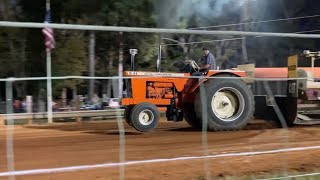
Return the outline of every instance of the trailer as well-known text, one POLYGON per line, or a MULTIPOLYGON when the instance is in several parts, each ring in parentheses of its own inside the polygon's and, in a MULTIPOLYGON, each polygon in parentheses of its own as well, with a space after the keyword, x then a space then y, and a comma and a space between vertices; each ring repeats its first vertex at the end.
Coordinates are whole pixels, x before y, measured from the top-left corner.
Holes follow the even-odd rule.
POLYGON ((274 81, 263 82, 259 81, 256 82, 252 90, 255 96, 256 102, 262 102, 257 107, 255 114, 260 117, 273 116, 273 118, 279 118, 275 111, 275 106, 279 108, 284 119, 289 127, 296 124, 303 125, 311 125, 320 123, 320 73, 320 68, 315 66, 315 61, 320 58, 320 52, 312 52, 306 49, 301 56, 296 55, 288 57, 288 67, 278 68, 254 68, 254 76, 257 78, 263 78, 274 79, 274 81), (299 67, 299 63, 302 60, 308 60, 312 67, 299 67), (268 93, 265 88, 266 84, 270 87, 270 92, 268 93), (270 98, 272 99, 274 96, 274 102, 270 102, 270 98), (299 58, 301 57, 304 57, 308 59, 299 58), (281 79, 287 79, 285 80, 279 80, 281 79))

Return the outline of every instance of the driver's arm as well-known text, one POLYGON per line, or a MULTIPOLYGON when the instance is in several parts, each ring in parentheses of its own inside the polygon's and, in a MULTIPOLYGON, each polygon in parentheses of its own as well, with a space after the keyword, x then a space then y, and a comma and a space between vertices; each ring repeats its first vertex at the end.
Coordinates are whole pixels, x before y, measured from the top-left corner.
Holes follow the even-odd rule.
POLYGON ((210 64, 207 64, 199 68, 199 71, 204 70, 206 70, 210 68, 210 64))

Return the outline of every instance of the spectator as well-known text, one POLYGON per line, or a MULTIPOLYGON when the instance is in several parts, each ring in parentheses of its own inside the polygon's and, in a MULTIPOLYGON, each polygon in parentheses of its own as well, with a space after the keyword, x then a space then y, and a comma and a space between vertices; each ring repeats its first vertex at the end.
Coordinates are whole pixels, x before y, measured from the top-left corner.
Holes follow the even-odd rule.
POLYGON ((25 112, 27 111, 27 103, 25 98, 24 98, 21 104, 22 106, 22 111, 25 112))
POLYGON ((101 106, 102 108, 102 103, 100 98, 96 93, 92 99, 93 107, 94 110, 98 110, 102 109, 101 106))
POLYGON ((108 98, 106 94, 103 94, 102 102, 102 106, 108 106, 109 98, 109 96, 108 98))
POLYGON ((20 100, 21 99, 16 99, 16 101, 15 99, 13 103, 14 113, 21 113, 22 108, 22 104, 20 100))
POLYGON ((53 112, 57 112, 58 110, 58 104, 56 102, 52 101, 52 110, 53 112))

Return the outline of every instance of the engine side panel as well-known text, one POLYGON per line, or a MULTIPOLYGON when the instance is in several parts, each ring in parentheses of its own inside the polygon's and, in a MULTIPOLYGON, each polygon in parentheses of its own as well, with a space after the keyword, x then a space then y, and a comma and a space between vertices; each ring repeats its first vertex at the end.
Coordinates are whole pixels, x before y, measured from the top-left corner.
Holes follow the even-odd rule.
MULTIPOLYGON (((124 76, 131 76, 130 83, 130 96, 122 99, 122 105, 131 105, 138 104, 142 102, 149 102, 154 104, 158 106, 166 106, 170 105, 171 99, 175 98, 177 103, 181 105, 183 103, 193 103, 194 95, 199 85, 208 79, 204 78, 199 81, 197 78, 190 78, 190 74, 184 73, 165 73, 143 72, 134 72, 128 71, 124 73, 124 76)), ((246 76, 246 72, 242 71, 228 70, 216 70, 208 72, 206 77, 213 76, 220 74, 231 74, 242 77, 246 76)))
POLYGON ((137 72, 126 72, 125 76, 130 76, 128 75, 134 76, 130 79, 131 91, 131 97, 127 97, 122 99, 122 105, 131 105, 138 104, 142 102, 149 102, 158 106, 166 106, 170 105, 172 98, 177 98, 176 93, 183 91, 185 85, 188 79, 188 75, 181 73, 159 73, 137 72))

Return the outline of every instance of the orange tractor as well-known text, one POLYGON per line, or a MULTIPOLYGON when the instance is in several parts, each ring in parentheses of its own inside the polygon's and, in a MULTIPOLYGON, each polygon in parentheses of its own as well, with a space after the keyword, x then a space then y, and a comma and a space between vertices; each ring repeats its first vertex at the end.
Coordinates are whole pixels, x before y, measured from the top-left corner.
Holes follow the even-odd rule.
MULTIPOLYGON (((199 66, 193 61, 187 61, 187 64, 191 71, 179 73, 143 72, 139 71, 124 71, 124 77, 132 77, 124 81, 124 85, 127 93, 125 97, 121 100, 121 104, 125 107, 124 115, 126 122, 137 130, 143 132, 147 132, 156 128, 159 122, 160 116, 160 111, 165 111, 167 120, 176 122, 184 120, 194 128, 202 128, 203 119, 207 119, 207 127, 209 131, 218 131, 239 130, 246 126, 249 121, 254 118, 256 105, 259 105, 254 102, 260 98, 266 99, 264 103, 266 107, 271 107, 275 104, 268 104, 267 100, 269 95, 265 92, 259 92, 259 83, 253 81, 252 77, 263 78, 287 78, 291 72, 298 72, 298 68, 294 69, 286 68, 256 68, 251 64, 238 66, 237 68, 225 70, 212 70, 204 72, 202 76, 192 77, 191 73, 195 71, 199 66)), ((274 102, 280 102, 279 106, 280 110, 284 115, 285 120, 290 124, 303 116, 305 122, 306 120, 305 115, 299 115, 298 104, 302 98, 298 93, 307 92, 309 88, 304 84, 312 83, 306 80, 305 82, 299 81, 290 81, 283 83, 279 83, 283 92, 278 93, 271 88, 272 93, 277 101, 274 102)), ((320 75, 320 69, 312 67, 313 75, 320 75)), ((310 72, 310 68, 302 68, 301 71, 310 72)), ((313 106, 320 104, 316 101, 313 106)), ((303 73, 306 78, 308 73, 303 73)), ((309 55, 313 53, 309 52, 309 55)))

